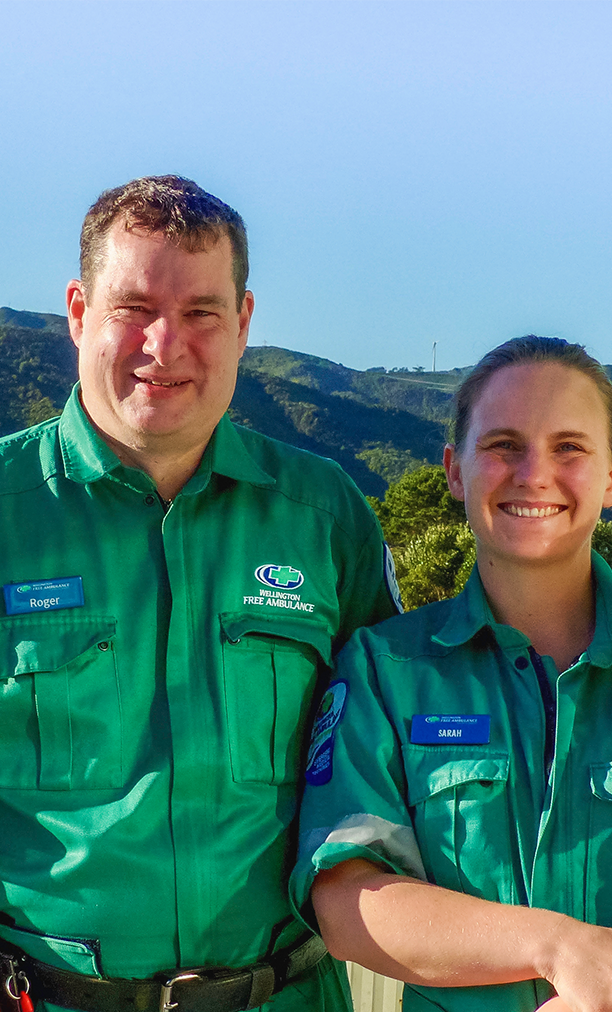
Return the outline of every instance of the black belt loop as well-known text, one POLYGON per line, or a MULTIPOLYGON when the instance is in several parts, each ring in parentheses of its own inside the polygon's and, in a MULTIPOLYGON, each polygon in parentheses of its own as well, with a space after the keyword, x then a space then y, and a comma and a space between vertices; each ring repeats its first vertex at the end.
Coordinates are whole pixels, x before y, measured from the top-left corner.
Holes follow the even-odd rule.
POLYGON ((245 1010, 257 1008, 266 1003, 275 991, 276 978, 274 969, 270 964, 266 963, 253 966, 251 970, 252 977, 250 994, 245 1010))

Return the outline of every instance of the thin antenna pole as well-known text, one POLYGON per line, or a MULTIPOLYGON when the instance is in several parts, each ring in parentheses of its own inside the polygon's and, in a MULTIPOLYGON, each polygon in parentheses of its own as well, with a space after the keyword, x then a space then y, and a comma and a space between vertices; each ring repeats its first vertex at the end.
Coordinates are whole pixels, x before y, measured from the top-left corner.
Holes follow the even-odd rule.
POLYGON ((436 371, 436 353, 437 341, 433 341, 432 352, 432 372, 435 373, 436 371))

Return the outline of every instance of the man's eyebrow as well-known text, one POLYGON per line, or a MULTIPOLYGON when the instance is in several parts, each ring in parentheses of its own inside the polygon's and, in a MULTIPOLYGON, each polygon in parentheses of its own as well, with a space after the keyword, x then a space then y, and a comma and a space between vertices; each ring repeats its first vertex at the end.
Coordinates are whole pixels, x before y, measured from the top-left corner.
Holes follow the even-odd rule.
MULTIPOLYGON (((145 292, 134 289, 110 289, 109 294, 109 298, 113 303, 124 304, 146 304, 151 303, 152 299, 151 295, 145 292)), ((192 308, 226 308, 228 304, 226 299, 218 295, 206 295, 196 296, 185 303, 192 308)))
POLYGON ((217 308, 226 308, 228 304, 226 299, 217 295, 202 295, 194 298, 188 301, 188 304, 194 308, 204 308, 208 307, 217 308))
POLYGON ((128 289, 110 288, 108 294, 111 301, 115 303, 137 303, 137 304, 148 301, 148 296, 144 291, 140 291, 133 289, 128 289))

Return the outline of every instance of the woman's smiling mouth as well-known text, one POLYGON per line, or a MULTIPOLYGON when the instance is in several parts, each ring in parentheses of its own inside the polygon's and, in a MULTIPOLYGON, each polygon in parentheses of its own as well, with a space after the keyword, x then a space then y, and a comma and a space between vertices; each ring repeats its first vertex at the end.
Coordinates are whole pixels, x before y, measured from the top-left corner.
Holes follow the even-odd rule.
POLYGON ((523 506, 513 503, 500 503, 499 508, 504 512, 512 516, 534 518, 543 518, 555 515, 567 509, 566 505, 551 505, 544 507, 533 507, 523 506))

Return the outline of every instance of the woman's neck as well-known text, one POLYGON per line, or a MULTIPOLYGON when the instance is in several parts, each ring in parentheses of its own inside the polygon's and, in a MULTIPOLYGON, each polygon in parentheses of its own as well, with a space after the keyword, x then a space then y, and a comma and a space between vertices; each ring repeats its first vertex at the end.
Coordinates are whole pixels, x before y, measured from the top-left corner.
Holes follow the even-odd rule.
POLYGON ((560 672, 570 666, 575 657, 584 651, 592 640, 595 624, 595 598, 591 572, 590 553, 579 558, 541 566, 491 558, 479 558, 478 567, 485 591, 496 621, 512 626, 525 634, 539 654, 551 656, 560 672))

